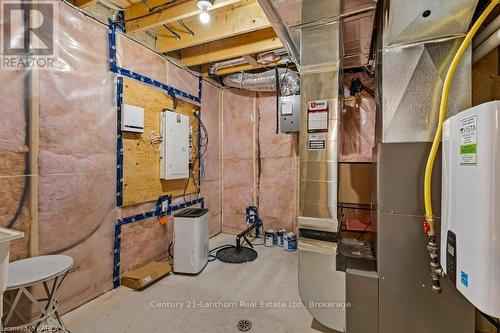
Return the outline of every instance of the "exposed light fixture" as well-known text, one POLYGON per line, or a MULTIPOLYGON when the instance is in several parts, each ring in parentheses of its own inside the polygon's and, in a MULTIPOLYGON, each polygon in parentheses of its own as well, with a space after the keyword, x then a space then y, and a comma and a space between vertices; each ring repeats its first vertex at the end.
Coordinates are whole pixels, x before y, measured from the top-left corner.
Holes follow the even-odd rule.
POLYGON ((198 0, 197 3, 197 7, 202 11, 199 16, 201 23, 205 24, 209 23, 210 19, 210 15, 208 12, 208 10, 212 9, 213 5, 213 0, 198 0))
POLYGON ((201 23, 206 24, 210 22, 210 14, 206 11, 202 11, 199 16, 199 18, 201 22, 201 23))
POLYGON ((211 0, 198 0, 197 3, 197 7, 203 11, 207 11, 211 9, 213 6, 213 1, 211 0))

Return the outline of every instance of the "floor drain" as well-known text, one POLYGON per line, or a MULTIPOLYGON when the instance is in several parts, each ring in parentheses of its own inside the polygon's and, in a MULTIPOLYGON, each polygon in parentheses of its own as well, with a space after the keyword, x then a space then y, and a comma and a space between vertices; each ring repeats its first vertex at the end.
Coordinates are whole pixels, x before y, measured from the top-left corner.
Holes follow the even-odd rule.
POLYGON ((237 325, 238 329, 243 332, 249 331, 252 327, 252 323, 249 320, 243 319, 244 320, 240 320, 237 325))

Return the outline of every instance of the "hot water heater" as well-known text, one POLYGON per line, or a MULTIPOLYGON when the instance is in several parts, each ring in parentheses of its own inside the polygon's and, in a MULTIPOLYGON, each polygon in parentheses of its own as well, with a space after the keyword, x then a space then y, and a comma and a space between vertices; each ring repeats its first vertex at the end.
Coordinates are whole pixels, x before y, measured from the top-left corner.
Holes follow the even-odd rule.
POLYGON ((442 206, 441 248, 441 264, 447 276, 457 288, 476 308, 491 316, 500 317, 500 101, 493 101, 476 106, 451 117, 445 121, 443 129, 442 206))

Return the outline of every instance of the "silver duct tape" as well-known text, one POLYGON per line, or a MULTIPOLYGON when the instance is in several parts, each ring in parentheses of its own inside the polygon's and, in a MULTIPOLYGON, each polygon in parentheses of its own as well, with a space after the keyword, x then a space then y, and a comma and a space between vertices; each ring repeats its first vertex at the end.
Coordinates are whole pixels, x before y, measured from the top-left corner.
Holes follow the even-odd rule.
MULTIPOLYGON (((256 74, 248 73, 239 73, 228 75, 223 78, 223 82, 226 86, 231 87, 253 91, 276 91, 276 73, 274 69, 265 72, 256 74)), ((278 72, 281 89, 281 94, 284 96, 294 95, 300 93, 300 79, 297 73, 289 69, 279 68, 278 72)))

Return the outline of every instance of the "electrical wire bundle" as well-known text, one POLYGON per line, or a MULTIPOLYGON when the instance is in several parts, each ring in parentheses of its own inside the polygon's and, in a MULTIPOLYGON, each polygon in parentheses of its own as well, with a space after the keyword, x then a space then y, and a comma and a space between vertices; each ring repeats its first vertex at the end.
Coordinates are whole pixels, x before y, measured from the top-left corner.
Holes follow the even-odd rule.
POLYGON ((161 146, 161 142, 163 141, 163 137, 162 134, 157 132, 158 131, 152 130, 154 131, 151 131, 149 139, 145 140, 143 135, 139 135, 139 141, 151 147, 153 151, 158 152, 156 153, 160 152, 161 146))

